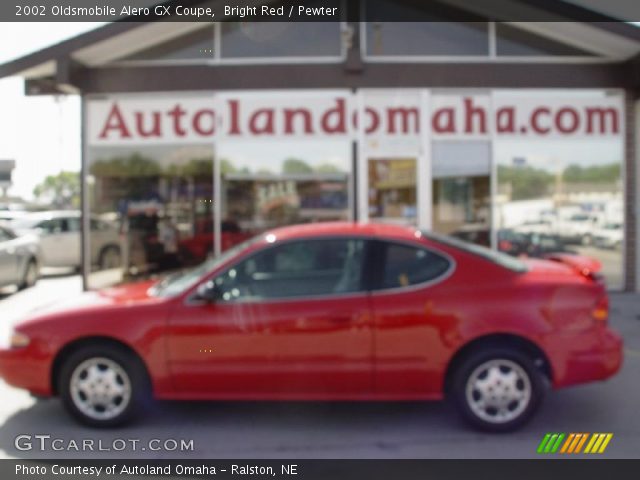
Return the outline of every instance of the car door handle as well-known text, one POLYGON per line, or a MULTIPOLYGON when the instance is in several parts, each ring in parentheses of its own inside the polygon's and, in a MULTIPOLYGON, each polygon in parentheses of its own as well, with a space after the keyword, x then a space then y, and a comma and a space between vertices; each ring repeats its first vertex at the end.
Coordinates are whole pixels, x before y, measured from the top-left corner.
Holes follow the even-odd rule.
POLYGON ((329 318, 330 321, 336 323, 348 323, 352 321, 353 321, 353 316, 348 314, 337 314, 333 315, 330 315, 329 318))

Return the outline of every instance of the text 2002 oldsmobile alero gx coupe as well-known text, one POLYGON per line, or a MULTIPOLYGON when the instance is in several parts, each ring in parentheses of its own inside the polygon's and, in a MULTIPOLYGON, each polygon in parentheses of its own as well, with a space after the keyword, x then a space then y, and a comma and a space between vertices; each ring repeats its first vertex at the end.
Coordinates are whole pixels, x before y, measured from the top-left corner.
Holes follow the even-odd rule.
POLYGON ((618 371, 622 361, 622 340, 607 327, 608 299, 602 282, 575 257, 570 262, 538 260, 521 261, 480 247, 406 227, 344 223, 331 223, 281 228, 259 236, 190 271, 169 276, 158 283, 147 282, 81 294, 74 303, 38 314, 15 327, 9 346, 0 351, 0 374, 8 383, 41 395, 59 395, 72 415, 92 426, 112 426, 130 419, 151 397, 166 399, 337 400, 428 400, 449 397, 468 421, 485 430, 505 431, 523 424, 538 407, 549 385, 555 388, 608 378, 618 371))

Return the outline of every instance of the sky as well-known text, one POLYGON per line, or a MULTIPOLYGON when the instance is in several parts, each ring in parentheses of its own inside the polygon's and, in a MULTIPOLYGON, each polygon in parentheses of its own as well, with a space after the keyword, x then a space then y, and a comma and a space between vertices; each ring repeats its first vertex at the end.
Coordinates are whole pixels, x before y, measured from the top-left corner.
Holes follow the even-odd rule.
MULTIPOLYGON (((57 173, 62 170, 78 171, 80 167, 80 102, 78 96, 56 97, 49 96, 35 97, 24 96, 24 81, 19 77, 0 78, 0 159, 16 159, 16 168, 13 173, 14 186, 8 191, 10 195, 31 199, 34 187, 48 175, 57 173)), ((0 29, 0 64, 97 27, 101 23, 2 23, 0 29)))
MULTIPOLYGON (((34 187, 48 175, 55 174, 63 170, 78 171, 80 167, 80 102, 78 96, 25 96, 23 92, 24 84, 20 77, 0 79, 0 159, 16 159, 16 168, 13 174, 14 186, 9 190, 10 195, 32 200, 34 187)), ((0 27, 0 64, 102 25, 101 23, 46 23, 2 23, 0 27)), ((601 154, 605 151, 611 152, 610 147, 601 144, 594 149, 586 144, 581 152, 573 151, 573 155, 585 159, 589 157, 603 159, 601 154)), ((244 153, 235 152, 240 163, 251 163, 251 157, 262 155, 259 146, 244 153)), ((543 157, 545 152, 531 152, 543 157)))

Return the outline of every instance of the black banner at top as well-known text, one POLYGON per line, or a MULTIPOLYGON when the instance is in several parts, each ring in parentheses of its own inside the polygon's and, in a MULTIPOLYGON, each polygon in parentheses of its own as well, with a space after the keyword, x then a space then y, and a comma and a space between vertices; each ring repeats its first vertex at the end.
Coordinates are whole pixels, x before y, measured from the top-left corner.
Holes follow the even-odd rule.
POLYGON ((208 22, 240 21, 247 22, 331 21, 408 22, 435 22, 458 21, 475 22, 491 20, 500 21, 553 22, 559 21, 588 22, 627 22, 640 21, 640 2, 625 0, 608 0, 604 3, 582 0, 332 0, 308 0, 286 1, 251 0, 173 0, 169 1, 147 0, 3 0, 0 4, 0 22, 112 22, 116 21, 143 22, 153 21, 208 22))

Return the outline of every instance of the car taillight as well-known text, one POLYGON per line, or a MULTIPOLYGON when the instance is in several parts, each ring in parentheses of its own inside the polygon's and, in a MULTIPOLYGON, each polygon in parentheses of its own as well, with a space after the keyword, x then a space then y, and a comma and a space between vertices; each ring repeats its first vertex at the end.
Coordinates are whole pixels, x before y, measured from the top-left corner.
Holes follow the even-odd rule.
POLYGON ((604 293, 599 299, 593 309, 591 315, 593 319, 599 322, 607 322, 609 315, 609 301, 608 296, 604 293))
POLYGON ((596 283, 603 285, 605 284, 605 280, 604 276, 600 273, 596 271, 591 270, 587 268, 583 268, 580 270, 580 274, 596 283))

